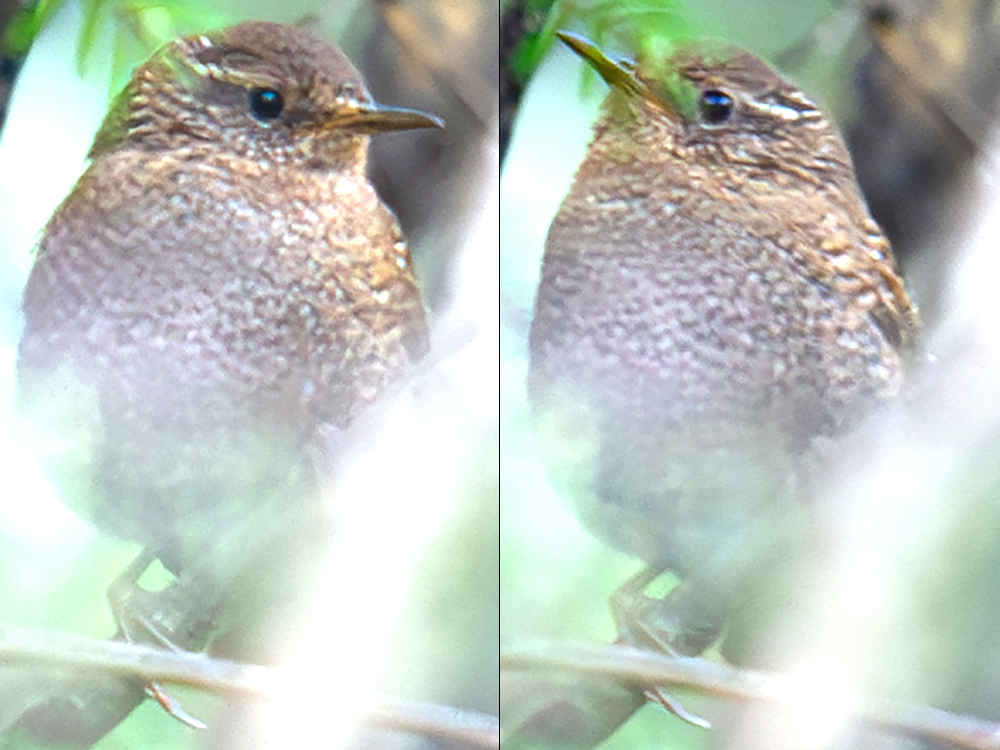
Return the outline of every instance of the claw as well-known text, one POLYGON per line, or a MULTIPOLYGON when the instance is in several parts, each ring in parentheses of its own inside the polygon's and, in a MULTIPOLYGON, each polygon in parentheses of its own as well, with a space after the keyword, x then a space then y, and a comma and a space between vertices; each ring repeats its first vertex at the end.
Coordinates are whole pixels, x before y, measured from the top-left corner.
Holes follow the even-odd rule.
POLYGON ((178 720, 189 727, 196 729, 207 729, 207 725, 201 721, 187 713, 175 699, 171 696, 156 682, 148 682, 145 687, 147 695, 157 702, 170 716, 178 720))
POLYGON ((646 697, 651 701, 657 703, 668 712, 680 719, 694 726, 704 729, 711 729, 711 723, 707 720, 687 710, 680 701, 670 694, 657 687, 645 691, 646 697))

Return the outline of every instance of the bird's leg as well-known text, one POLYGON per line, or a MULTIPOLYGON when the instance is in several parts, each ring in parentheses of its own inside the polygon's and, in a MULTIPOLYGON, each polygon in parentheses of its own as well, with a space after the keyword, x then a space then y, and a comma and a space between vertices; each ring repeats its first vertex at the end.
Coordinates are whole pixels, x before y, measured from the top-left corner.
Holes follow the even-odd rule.
POLYGON ((677 654, 669 639, 664 637, 661 629, 651 627, 649 614, 658 601, 646 595, 646 588, 666 571, 666 567, 650 565, 642 569, 614 591, 610 599, 612 615, 622 641, 630 645, 657 650, 672 656, 677 654))
POLYGON ((145 591, 138 584, 138 580, 156 558, 157 554, 155 548, 145 547, 112 582, 107 591, 107 600, 120 638, 128 642, 139 642, 134 636, 134 626, 139 623, 161 643, 163 638, 147 619, 142 611, 139 599, 145 591))
MULTIPOLYGON (((149 593, 138 584, 139 579, 157 557, 157 549, 147 546, 112 582, 108 589, 107 596, 110 609, 118 631, 118 637, 129 643, 147 642, 151 639, 167 650, 178 652, 185 651, 173 641, 157 623, 149 593)), ((207 725, 187 713, 173 697, 157 682, 151 680, 145 684, 146 694, 154 700, 172 717, 193 728, 205 729, 207 725)))
MULTIPOLYGON (((682 606, 679 613, 671 604, 674 599, 688 600, 688 586, 682 583, 661 600, 646 595, 645 590, 654 581, 665 572, 665 567, 650 565, 627 581, 612 594, 611 603, 612 614, 620 635, 619 641, 634 646, 657 651, 670 656, 699 653, 714 639, 714 635, 700 649, 695 645, 704 642, 702 637, 694 643, 686 636, 682 606)), ((645 690, 646 698, 660 705, 670 713, 695 726, 708 729, 712 726, 707 720, 690 712, 671 694, 657 686, 645 690)))

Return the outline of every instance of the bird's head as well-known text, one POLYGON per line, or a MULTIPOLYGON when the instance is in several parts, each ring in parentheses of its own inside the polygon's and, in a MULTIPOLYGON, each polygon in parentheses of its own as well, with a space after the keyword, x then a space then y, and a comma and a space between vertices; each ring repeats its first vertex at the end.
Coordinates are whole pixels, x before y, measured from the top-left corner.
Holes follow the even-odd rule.
POLYGON ((215 143, 242 157, 279 162, 288 161, 322 167, 344 162, 363 166, 367 136, 377 132, 443 126, 441 119, 413 110, 384 106, 374 101, 354 67, 338 49, 306 31, 272 23, 247 22, 212 33, 185 37, 168 44, 137 70, 113 106, 95 140, 90 154, 92 158, 123 147, 157 150, 215 143))
POLYGON ((586 38, 561 31, 558 36, 597 71, 613 90, 606 107, 614 122, 630 121, 654 126, 653 130, 662 134, 663 148, 689 161, 720 162, 734 166, 803 168, 820 173, 851 171, 850 160, 835 129, 820 110, 801 91, 752 54, 730 45, 708 41, 681 43, 667 56, 635 62, 608 56, 586 38))

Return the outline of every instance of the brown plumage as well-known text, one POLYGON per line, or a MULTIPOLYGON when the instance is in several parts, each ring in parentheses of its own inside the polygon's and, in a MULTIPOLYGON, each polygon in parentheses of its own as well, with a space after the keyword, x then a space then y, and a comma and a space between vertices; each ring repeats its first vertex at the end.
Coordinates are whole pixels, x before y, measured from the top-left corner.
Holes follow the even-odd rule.
POLYGON ((897 396, 902 384, 905 352, 912 346, 917 321, 886 240, 870 217, 855 181, 852 162, 836 129, 800 91, 751 54, 730 48, 686 46, 667 59, 635 64, 610 60, 584 39, 567 35, 563 39, 600 72, 612 88, 585 159, 549 231, 530 340, 530 393, 549 469, 594 534, 655 566, 690 576, 736 555, 770 517, 803 498, 797 484, 803 460, 818 437, 841 435, 874 407, 897 396))
POLYGON ((302 30, 270 23, 248 23, 172 42, 136 70, 95 139, 89 167, 45 229, 24 296, 25 327, 18 364, 20 398, 48 471, 67 502, 108 532, 158 548, 174 568, 211 546, 213 537, 274 503, 293 502, 309 482, 308 452, 323 421, 343 427, 402 378, 428 348, 424 311, 405 242, 393 217, 364 176, 369 136, 380 131, 441 125, 430 115, 375 104, 357 73, 340 51, 302 30))

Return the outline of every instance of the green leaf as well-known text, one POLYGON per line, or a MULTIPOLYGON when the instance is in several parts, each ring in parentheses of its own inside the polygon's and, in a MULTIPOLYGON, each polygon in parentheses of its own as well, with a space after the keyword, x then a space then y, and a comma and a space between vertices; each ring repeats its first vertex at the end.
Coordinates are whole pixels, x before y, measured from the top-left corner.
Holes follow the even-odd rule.
POLYGON ((36 5, 20 8, 11 20, 6 29, 2 43, 4 56, 21 57, 25 55, 33 42, 45 20, 58 8, 62 0, 41 0, 36 5))

